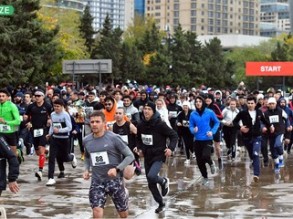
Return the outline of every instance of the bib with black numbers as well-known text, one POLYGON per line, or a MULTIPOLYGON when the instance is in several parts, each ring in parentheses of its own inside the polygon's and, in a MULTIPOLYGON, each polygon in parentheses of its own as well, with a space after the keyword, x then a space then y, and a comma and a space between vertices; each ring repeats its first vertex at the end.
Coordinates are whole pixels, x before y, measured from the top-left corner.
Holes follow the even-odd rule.
POLYGON ((53 124, 53 128, 61 129, 62 128, 62 124, 60 123, 54 122, 53 124))
POLYGON ((33 131, 33 135, 34 137, 38 137, 43 136, 44 132, 44 130, 42 129, 34 129, 33 131))
POLYGON ((153 145, 153 135, 142 134, 141 136, 143 144, 148 145, 153 145))
POLYGON ((11 131, 11 129, 10 125, 4 124, 0 124, 0 132, 4 132, 11 131))
POLYGON ((271 124, 274 123, 279 123, 279 116, 277 115, 272 115, 274 116, 269 116, 269 120, 271 124))
POLYGON ((94 152, 90 154, 93 167, 94 166, 98 166, 105 165, 109 164, 109 157, 107 151, 103 151, 99 152, 94 152))

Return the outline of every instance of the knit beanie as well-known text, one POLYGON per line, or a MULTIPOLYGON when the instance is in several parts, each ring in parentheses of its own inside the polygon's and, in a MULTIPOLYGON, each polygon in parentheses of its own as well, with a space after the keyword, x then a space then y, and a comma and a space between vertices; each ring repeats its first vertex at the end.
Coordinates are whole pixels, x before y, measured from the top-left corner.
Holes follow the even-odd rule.
POLYGON ((153 102, 149 101, 147 101, 144 105, 144 107, 147 106, 151 108, 152 108, 152 109, 155 114, 156 110, 156 106, 153 102))

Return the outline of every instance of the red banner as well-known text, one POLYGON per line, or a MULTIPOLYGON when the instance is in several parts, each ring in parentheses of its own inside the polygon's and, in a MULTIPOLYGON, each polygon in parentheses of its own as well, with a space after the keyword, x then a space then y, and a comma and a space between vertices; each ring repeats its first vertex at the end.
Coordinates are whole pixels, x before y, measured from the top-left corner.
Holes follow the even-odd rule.
POLYGON ((293 62, 246 62, 246 76, 293 76, 293 62))

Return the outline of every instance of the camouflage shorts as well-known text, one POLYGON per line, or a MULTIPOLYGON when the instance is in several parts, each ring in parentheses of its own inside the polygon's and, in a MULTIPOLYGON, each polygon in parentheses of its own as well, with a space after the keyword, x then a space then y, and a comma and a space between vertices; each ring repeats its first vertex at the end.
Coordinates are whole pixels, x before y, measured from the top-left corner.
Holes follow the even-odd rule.
POLYGON ((107 194, 111 197, 114 204, 118 212, 120 212, 128 210, 128 195, 123 184, 123 179, 121 178, 116 178, 112 180, 107 180, 99 183, 97 182, 92 182, 89 193, 89 198, 92 209, 93 208, 97 207, 104 208, 107 198, 107 194))

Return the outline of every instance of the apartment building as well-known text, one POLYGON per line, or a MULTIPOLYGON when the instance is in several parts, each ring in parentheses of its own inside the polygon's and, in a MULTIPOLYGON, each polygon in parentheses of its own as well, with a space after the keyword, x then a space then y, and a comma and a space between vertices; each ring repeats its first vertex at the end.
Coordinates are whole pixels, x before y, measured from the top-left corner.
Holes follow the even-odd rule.
POLYGON ((146 5, 145 12, 146 16, 153 17, 161 30, 170 31, 172 34, 174 30, 180 23, 184 31, 187 30, 198 33, 196 35, 209 35, 230 34, 259 35, 260 11, 260 5, 258 0, 146 0, 146 5))
POLYGON ((91 13, 94 19, 92 24, 94 29, 94 30, 98 30, 102 28, 103 26, 104 21, 107 14, 109 15, 112 22, 114 28, 119 27, 123 30, 125 30, 130 23, 131 23, 134 18, 134 0, 83 0, 89 4, 91 13))
POLYGON ((261 7, 260 18, 261 22, 260 27, 260 35, 263 36, 269 36, 271 37, 276 36, 282 33, 289 33, 291 28, 290 21, 290 8, 289 1, 287 0, 261 0, 261 7))

